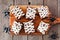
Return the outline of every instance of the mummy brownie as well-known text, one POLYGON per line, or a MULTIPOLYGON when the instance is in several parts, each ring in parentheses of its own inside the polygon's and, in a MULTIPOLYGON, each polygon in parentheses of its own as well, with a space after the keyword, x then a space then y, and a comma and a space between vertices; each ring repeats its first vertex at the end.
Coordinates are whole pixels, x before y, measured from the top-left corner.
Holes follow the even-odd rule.
POLYGON ((21 8, 17 6, 15 6, 12 10, 11 8, 12 15, 13 13, 15 17, 19 19, 22 17, 20 16, 24 16, 24 14, 21 8))
POLYGON ((13 25, 12 26, 11 31, 15 32, 13 33, 17 35, 17 33, 18 35, 21 29, 22 25, 20 22, 18 22, 14 21, 13 25))
POLYGON ((33 19, 35 19, 36 10, 35 9, 37 8, 33 8, 29 7, 28 6, 26 14, 26 18, 33 19))
POLYGON ((42 32, 40 33, 45 34, 46 30, 47 31, 49 24, 42 21, 41 21, 37 29, 40 31, 38 32, 42 32))
POLYGON ((40 6, 42 7, 38 8, 38 11, 41 18, 43 18, 47 17, 49 13, 48 14, 49 11, 47 6, 40 6))
POLYGON ((28 34, 35 32, 34 25, 32 24, 35 24, 31 22, 34 20, 30 20, 32 21, 24 22, 24 27, 25 33, 29 33, 28 34))

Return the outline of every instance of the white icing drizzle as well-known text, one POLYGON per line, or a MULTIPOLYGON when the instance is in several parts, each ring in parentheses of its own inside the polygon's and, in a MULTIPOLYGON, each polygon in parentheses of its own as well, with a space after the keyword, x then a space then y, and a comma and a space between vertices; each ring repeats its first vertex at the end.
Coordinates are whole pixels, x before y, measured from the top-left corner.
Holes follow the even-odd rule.
POLYGON ((42 21, 41 21, 37 29, 43 34, 45 34, 46 30, 47 31, 49 24, 42 21))
POLYGON ((32 24, 35 24, 31 22, 34 20, 30 20, 32 21, 24 22, 24 27, 25 33, 29 33, 28 34, 35 32, 34 25, 32 24))
POLYGON ((38 11, 41 18, 44 18, 48 16, 48 11, 49 11, 47 6, 40 6, 42 7, 38 8, 38 11))
POLYGON ((16 6, 11 10, 12 14, 14 14, 15 17, 19 19, 22 17, 20 16, 24 16, 24 14, 21 8, 17 6, 16 6))
MULTIPOLYGON (((35 24, 31 22, 34 20, 30 20, 32 21, 24 22, 23 21, 25 33, 29 33, 28 34, 35 32, 34 25, 35 24)), ((20 17, 25 15, 20 7, 17 6, 15 7, 11 10, 12 14, 14 14, 15 17, 19 19, 22 18, 20 17)), ((35 9, 37 8, 33 8, 29 7, 27 9, 26 16, 26 20, 27 18, 31 19, 35 19, 36 10, 35 9)), ((21 30, 22 24, 19 22, 14 21, 14 22, 12 26, 11 31, 13 31, 16 35, 19 34, 20 30, 21 30)), ((45 6, 40 6, 42 7, 38 8, 38 11, 41 18, 44 18, 48 16, 48 12, 49 12, 48 8, 45 6)), ((41 21, 37 29, 40 31, 38 32, 42 32, 40 33, 45 34, 46 30, 47 31, 49 24, 42 21, 41 21)))
POLYGON ((11 31, 15 32, 13 33, 17 35, 17 33, 18 35, 21 29, 22 24, 19 22, 14 21, 13 25, 12 26, 11 31))
POLYGON ((29 7, 28 6, 26 14, 26 18, 35 19, 36 10, 35 9, 37 8, 33 8, 29 7))

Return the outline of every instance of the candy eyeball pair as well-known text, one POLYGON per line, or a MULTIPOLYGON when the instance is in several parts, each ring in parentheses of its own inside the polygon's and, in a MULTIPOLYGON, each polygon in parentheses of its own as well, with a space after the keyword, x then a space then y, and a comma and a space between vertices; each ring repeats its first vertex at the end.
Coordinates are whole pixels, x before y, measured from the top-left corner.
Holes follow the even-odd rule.
POLYGON ((22 27, 22 24, 19 22, 14 21, 13 25, 12 26, 11 31, 15 32, 13 33, 17 35, 17 33, 18 35, 22 27))
POLYGON ((26 14, 26 18, 35 19, 35 16, 36 12, 35 8, 28 7, 27 10, 26 14))
POLYGON ((48 29, 49 28, 49 24, 42 21, 41 21, 37 29, 39 29, 37 30, 43 34, 45 34, 45 33, 48 29))
POLYGON ((20 7, 16 6, 11 10, 12 14, 14 14, 15 17, 19 19, 22 18, 20 17, 25 15, 20 7))
POLYGON ((38 11, 41 18, 44 18, 48 16, 49 15, 49 11, 47 6, 40 6, 42 7, 38 8, 38 11))

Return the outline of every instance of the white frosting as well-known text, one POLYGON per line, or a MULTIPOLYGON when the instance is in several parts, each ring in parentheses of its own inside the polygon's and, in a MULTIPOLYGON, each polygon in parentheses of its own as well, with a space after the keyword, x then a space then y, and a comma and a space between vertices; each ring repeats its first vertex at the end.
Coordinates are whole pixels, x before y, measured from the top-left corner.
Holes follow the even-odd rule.
POLYGON ((48 7, 44 6, 40 6, 42 7, 38 8, 38 11, 41 18, 44 18, 48 16, 48 7))
POLYGON ((35 19, 35 16, 36 12, 35 8, 32 8, 28 7, 27 10, 26 14, 26 18, 35 19))
MULTIPOLYGON (((35 24, 31 22, 34 20, 30 20, 32 21, 24 22, 23 21, 25 33, 29 33, 28 34, 35 32, 34 25, 35 24)), ((15 17, 19 19, 22 18, 20 17, 25 15, 22 10, 21 8, 16 6, 17 7, 15 7, 11 10, 12 14, 14 14, 15 17)), ((35 8, 28 7, 27 9, 26 16, 26 20, 28 18, 32 19, 36 19, 35 18, 36 11, 35 8)), ((19 22, 14 21, 14 23, 13 23, 11 31, 13 31, 16 35, 19 34, 19 33, 21 29, 22 24, 19 22)), ((48 11, 49 11, 47 7, 41 6, 42 7, 38 8, 38 11, 41 18, 44 18, 48 16, 48 11)), ((45 34, 46 30, 47 31, 49 24, 42 21, 41 21, 37 29, 43 34, 45 34)))
POLYGON ((24 14, 21 8, 17 6, 15 7, 11 10, 12 14, 14 14, 15 17, 19 19, 20 18, 22 17, 20 16, 24 16, 24 14))
POLYGON ((49 24, 42 21, 41 21, 38 27, 38 30, 43 34, 45 34, 46 30, 47 31, 49 24))
POLYGON ((21 29, 22 24, 19 22, 14 21, 14 23, 13 23, 11 31, 13 31, 16 35, 19 34, 19 33, 21 29))
POLYGON ((24 27, 25 33, 29 33, 28 34, 35 32, 34 25, 33 26, 32 20, 28 22, 24 22, 24 27))

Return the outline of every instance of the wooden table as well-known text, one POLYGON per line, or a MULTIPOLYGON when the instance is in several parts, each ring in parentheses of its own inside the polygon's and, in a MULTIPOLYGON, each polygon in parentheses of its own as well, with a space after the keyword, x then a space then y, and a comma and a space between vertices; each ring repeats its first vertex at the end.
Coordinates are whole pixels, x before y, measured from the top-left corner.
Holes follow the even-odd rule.
MULTIPOLYGON (((8 17, 4 17, 4 14, 2 13, 4 9, 5 11, 6 7, 7 9, 9 5, 10 7, 10 4, 15 5, 22 5, 26 4, 27 5, 28 4, 28 0, 0 0, 0 19, 1 17, 0 22, 1 22, 0 25, 0 29, 1 27, 0 32, 0 40, 54 40, 48 37, 55 32, 56 32, 57 33, 59 38, 55 39, 58 40, 60 40, 60 24, 53 26, 52 27, 50 30, 48 35, 41 36, 39 35, 24 35, 16 36, 12 37, 12 36, 8 34, 3 32, 3 26, 6 25, 4 26, 9 26, 9 21, 8 17), (52 32, 53 30, 54 32, 52 32), (4 22, 4 23, 3 24, 3 22, 4 22)), ((52 14, 53 15, 57 17, 60 17, 60 0, 44 0, 44 5, 47 5, 49 8, 52 14)), ((33 5, 39 5, 43 4, 43 0, 29 0, 31 3, 31 5, 35 4, 33 5)))

